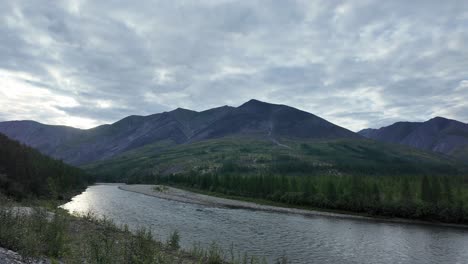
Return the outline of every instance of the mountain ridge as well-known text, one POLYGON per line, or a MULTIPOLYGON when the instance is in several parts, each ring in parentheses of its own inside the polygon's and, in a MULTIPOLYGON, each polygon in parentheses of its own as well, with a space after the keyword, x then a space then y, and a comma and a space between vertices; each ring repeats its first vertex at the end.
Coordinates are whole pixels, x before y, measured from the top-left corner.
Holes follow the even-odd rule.
POLYGON ((438 116, 423 122, 397 122, 391 125, 375 129, 364 129, 358 132, 361 135, 376 140, 391 143, 401 144, 420 149, 434 152, 455 157, 461 159, 466 159, 468 151, 468 124, 455 120, 438 116))
POLYGON ((200 112, 182 108, 146 116, 131 115, 111 124, 107 124, 84 130, 70 127, 45 125, 34 121, 16 121, 0 122, 0 132, 55 158, 61 159, 75 166, 110 158, 124 152, 160 141, 169 141, 174 145, 230 136, 254 136, 270 139, 273 143, 278 144, 277 139, 283 137, 308 139, 363 138, 360 135, 331 123, 313 114, 285 105, 272 104, 253 99, 237 107, 223 106, 206 110, 200 112))

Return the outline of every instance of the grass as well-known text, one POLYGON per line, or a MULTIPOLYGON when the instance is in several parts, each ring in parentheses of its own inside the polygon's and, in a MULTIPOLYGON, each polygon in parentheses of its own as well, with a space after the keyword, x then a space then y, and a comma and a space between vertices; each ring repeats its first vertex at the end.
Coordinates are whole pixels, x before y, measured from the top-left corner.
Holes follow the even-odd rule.
POLYGON ((153 190, 157 192, 165 192, 169 189, 168 188, 167 186, 160 185, 158 185, 154 187, 153 190))
MULTIPOLYGON (((202 263, 219 264, 224 263, 241 264, 261 264, 266 263, 265 259, 261 259, 238 254, 227 254, 214 242, 207 250, 195 244, 190 251, 180 250, 180 235, 176 230, 171 234, 165 243, 156 240, 150 230, 141 228, 131 232, 127 226, 117 226, 111 220, 104 218, 98 218, 92 213, 79 216, 70 215, 64 210, 56 209, 52 212, 44 208, 36 207, 29 210, 20 210, 19 207, 6 206, 2 203, 0 210, 0 246, 17 252, 31 260, 38 259, 48 259, 53 263, 59 262, 66 263, 114 264, 123 263, 151 264, 156 263, 162 264, 169 263, 202 263)), ((6 201, 6 197, 0 197, 1 201, 6 201)))
POLYGON ((178 250, 178 240, 172 238, 169 245, 160 242, 154 239, 150 231, 143 229, 139 229, 132 233, 125 227, 118 228, 111 220, 97 218, 91 214, 80 217, 70 215, 62 210, 58 209, 51 213, 45 209, 36 208, 29 212, 23 212, 13 207, 1 207, 0 212, 0 246, 19 252, 21 255, 33 258, 47 257, 53 261, 59 260, 64 263, 178 263, 199 263, 198 259, 188 253, 178 250))
MULTIPOLYGON (((249 257, 247 254, 241 255, 240 253, 236 254, 235 253, 232 245, 228 253, 220 247, 214 242, 206 249, 202 248, 199 243, 195 243, 189 253, 199 258, 201 263, 215 264, 220 263, 243 264, 268 264, 267 260, 264 258, 260 258, 253 256, 249 257)), ((282 263, 287 264, 287 257, 281 257, 274 263, 282 263)))

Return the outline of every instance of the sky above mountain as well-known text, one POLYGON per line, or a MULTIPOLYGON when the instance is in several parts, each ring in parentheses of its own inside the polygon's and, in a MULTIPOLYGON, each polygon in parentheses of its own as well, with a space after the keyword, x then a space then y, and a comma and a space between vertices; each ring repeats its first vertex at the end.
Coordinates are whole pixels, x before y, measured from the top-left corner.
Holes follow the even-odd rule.
POLYGON ((437 115, 468 122, 468 1, 405 1, 333 1, 328 0, 280 1, 237 1, 215 0, 185 1, 91 1, 71 0, 65 1, 0 1, 0 120, 29 119, 51 124, 62 124, 85 128, 111 122, 132 114, 146 115, 181 107, 198 110, 224 105, 236 106, 252 98, 275 103, 286 104, 318 115, 330 121, 355 131, 367 127, 379 127, 400 120, 421 121, 437 115))

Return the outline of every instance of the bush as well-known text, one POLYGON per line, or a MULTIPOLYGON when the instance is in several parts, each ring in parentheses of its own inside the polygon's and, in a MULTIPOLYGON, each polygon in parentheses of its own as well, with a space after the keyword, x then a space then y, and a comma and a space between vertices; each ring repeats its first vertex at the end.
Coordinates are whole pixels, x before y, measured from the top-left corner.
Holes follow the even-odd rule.
POLYGON ((180 236, 177 230, 176 230, 172 232, 167 242, 167 244, 171 249, 178 250, 180 247, 180 236))
POLYGON ((43 255, 54 257, 60 257, 66 254, 67 249, 66 244, 66 232, 67 226, 63 215, 58 211, 52 216, 43 209, 28 210, 28 208, 4 208, 0 210, 0 246, 8 248, 19 252, 27 256, 36 257, 43 255))

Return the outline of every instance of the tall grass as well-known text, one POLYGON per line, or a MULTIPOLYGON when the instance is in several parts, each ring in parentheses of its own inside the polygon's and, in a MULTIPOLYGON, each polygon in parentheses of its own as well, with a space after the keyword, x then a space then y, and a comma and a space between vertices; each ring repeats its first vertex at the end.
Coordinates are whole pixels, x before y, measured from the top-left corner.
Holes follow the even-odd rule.
POLYGON ((23 208, 16 208, 4 208, 0 209, 0 246, 16 250, 24 255, 34 257, 45 255, 56 258, 62 257, 67 250, 66 244, 67 236, 66 232, 67 224, 62 213, 57 212, 53 215, 42 209, 34 209, 30 210, 23 208))
MULTIPOLYGON (((235 253, 233 245, 232 244, 228 252, 222 249, 219 245, 214 242, 212 242, 210 246, 207 248, 202 247, 200 243, 195 243, 190 250, 190 254, 195 257, 199 259, 198 263, 219 264, 225 263, 238 264, 264 264, 268 263, 266 258, 259 258, 255 256, 249 256, 246 254, 235 253)), ((284 258, 284 262, 280 263, 288 264, 286 258, 284 258)))
POLYGON ((26 210, 19 208, 10 208, 0 207, 0 246, 16 251, 25 256, 33 258, 46 257, 55 260, 59 260, 65 263, 97 263, 101 264, 128 263, 178 263, 180 259, 186 258, 186 263, 193 263, 189 255, 182 255, 177 251, 154 239, 150 231, 143 229, 139 229, 132 233, 126 228, 119 228, 110 220, 103 218, 97 218, 90 214, 82 218, 71 216, 60 210, 50 213, 43 209, 26 210))
POLYGON ((219 264, 223 263, 242 264, 262 264, 268 262, 264 259, 239 254, 235 255, 233 248, 227 253, 214 242, 208 248, 204 248, 197 244, 189 251, 180 250, 180 234, 175 230, 164 243, 155 240, 152 232, 144 228, 140 228, 131 232, 126 225, 119 227, 107 218, 100 218, 92 213, 88 213, 79 217, 70 215, 63 210, 57 209, 52 213, 44 209, 21 207, 8 207, 2 206, 0 210, 0 247, 7 248, 18 252, 24 256, 31 258, 49 258, 52 263, 59 261, 66 263, 113 264, 124 263, 149 264, 156 263, 160 264, 171 263, 198 263, 219 264))

